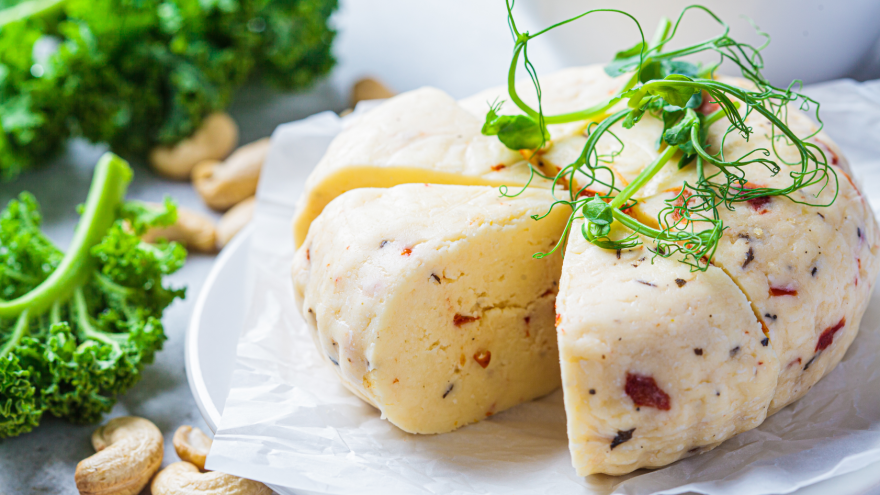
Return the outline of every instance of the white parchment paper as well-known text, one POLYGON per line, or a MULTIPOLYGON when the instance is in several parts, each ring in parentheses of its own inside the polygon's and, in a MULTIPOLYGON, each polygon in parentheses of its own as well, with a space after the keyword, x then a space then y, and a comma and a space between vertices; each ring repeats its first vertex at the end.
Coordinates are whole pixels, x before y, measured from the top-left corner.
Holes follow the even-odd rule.
MULTIPOLYGON (((561 390, 449 434, 426 436, 408 435, 380 418, 379 412, 349 393, 322 362, 294 305, 289 268, 292 255, 291 216, 303 182, 331 140, 347 123, 328 113, 277 128, 260 184, 251 258, 254 291, 245 328, 239 341, 231 388, 206 467, 267 482, 283 493, 382 494, 411 493, 461 494, 480 493, 526 494, 610 493, 633 494, 695 492, 720 495, 784 493, 880 461, 880 371, 876 357, 880 352, 880 294, 874 293, 860 333, 842 362, 801 400, 770 418, 758 429, 738 435, 714 450, 654 471, 640 471, 624 477, 594 476, 583 478, 576 476, 568 452, 561 390)), ((873 205, 880 203, 880 84, 839 81, 809 88, 809 92, 823 103, 822 112, 828 131, 843 148, 873 205)))

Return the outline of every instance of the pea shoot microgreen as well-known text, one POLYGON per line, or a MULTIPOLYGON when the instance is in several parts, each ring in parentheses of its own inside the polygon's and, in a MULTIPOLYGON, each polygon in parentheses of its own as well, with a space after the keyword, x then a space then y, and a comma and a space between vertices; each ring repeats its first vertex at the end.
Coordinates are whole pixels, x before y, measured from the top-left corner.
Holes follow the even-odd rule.
MULTIPOLYGON (((536 175, 552 181, 555 200, 551 207, 568 206, 572 211, 564 235, 551 251, 534 255, 540 258, 556 252, 565 242, 576 220, 583 219, 581 234, 592 244, 611 250, 629 249, 640 245, 645 237, 655 245, 649 248, 657 257, 675 256, 694 270, 707 270, 725 229, 719 208, 733 209, 735 203, 775 196, 814 206, 829 206, 836 198, 837 176, 819 145, 809 141, 822 129, 818 103, 800 92, 801 81, 796 80, 784 89, 773 85, 762 75, 763 61, 761 52, 769 42, 769 36, 757 30, 767 40, 759 47, 731 39, 729 26, 707 8, 696 4, 683 9, 675 22, 662 18, 652 40, 646 41, 641 25, 631 14, 615 9, 594 9, 532 34, 518 30, 513 14, 514 0, 507 0, 508 24, 515 43, 507 81, 510 100, 522 113, 513 116, 499 113, 504 102, 492 102, 482 133, 495 136, 510 149, 523 151, 532 158, 552 144, 547 125, 584 121, 587 140, 579 157, 552 176, 537 170, 529 159, 531 176, 525 188, 532 183, 536 175), (552 30, 601 11, 625 16, 637 26, 641 41, 617 53, 604 72, 625 81, 617 94, 588 108, 559 115, 545 115, 542 106, 542 91, 537 72, 528 55, 528 42, 552 30), (664 128, 657 139, 658 157, 633 180, 621 188, 612 167, 625 143, 610 130, 619 121, 624 133, 638 124, 646 112, 661 120, 664 128), (675 158, 679 169, 693 166, 697 176, 693 184, 685 182, 676 196, 667 200, 652 227, 626 213, 636 204, 635 194, 675 158), (736 132, 746 140, 755 132, 745 121, 755 111, 770 123, 769 137, 772 149, 756 148, 736 158, 725 157, 723 150, 711 152, 707 141, 709 125, 726 118, 729 124, 720 142, 736 132), (714 38, 673 50, 663 51, 678 33, 685 15, 692 11, 701 11, 722 28, 714 38), (785 188, 759 187, 750 184, 744 167, 755 164, 765 167, 775 176, 784 170, 792 181, 785 188), (807 136, 797 136, 788 126, 789 104, 813 112, 820 126, 807 136), (744 89, 715 79, 715 70, 725 62, 735 65, 754 89, 744 89), (537 109, 529 106, 516 91, 516 74, 521 62, 537 95, 537 109), (791 193, 816 184, 820 192, 833 183, 835 193, 829 200, 809 202, 791 193), (622 148, 602 155, 596 147, 603 135, 615 138, 622 148), (779 141, 796 148, 800 159, 786 162, 775 149, 779 141), (703 52, 715 52, 717 63, 705 65, 682 59, 703 52), (630 233, 622 238, 609 238, 614 223, 624 226, 630 233), (705 100, 718 106, 716 111, 700 112, 705 100), (566 190, 566 197, 558 198, 559 186, 566 190)), ((517 196, 504 187, 500 188, 504 196, 517 196)))

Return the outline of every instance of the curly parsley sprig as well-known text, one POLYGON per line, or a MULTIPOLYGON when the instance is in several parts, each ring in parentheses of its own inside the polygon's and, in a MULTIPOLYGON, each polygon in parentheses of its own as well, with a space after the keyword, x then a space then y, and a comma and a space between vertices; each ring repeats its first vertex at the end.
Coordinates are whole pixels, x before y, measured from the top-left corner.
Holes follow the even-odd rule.
MULTIPOLYGON (((818 103, 798 91, 802 82, 795 80, 786 89, 772 85, 762 74, 763 62, 761 52, 769 42, 768 34, 758 31, 767 40, 759 48, 730 38, 728 25, 707 8, 695 4, 684 9, 674 23, 663 18, 651 42, 647 43, 641 26, 631 14, 615 9, 593 9, 532 34, 519 31, 513 17, 513 0, 507 0, 508 22, 515 45, 508 75, 509 99, 524 113, 516 115, 502 115, 502 101, 491 104, 483 130, 484 135, 495 135, 510 149, 531 151, 529 186, 536 175, 553 181, 554 208, 565 204, 573 210, 562 238, 549 253, 536 253, 536 258, 548 255, 562 247, 576 219, 584 219, 581 233, 589 242, 606 249, 628 249, 641 245, 641 237, 652 240, 654 256, 669 257, 674 255, 697 271, 707 269, 725 229, 718 208, 733 209, 735 203, 775 196, 814 206, 828 206, 836 199, 837 177, 820 146, 808 141, 822 129, 818 103), (585 109, 558 115, 544 115, 541 88, 537 72, 528 55, 528 42, 548 32, 597 12, 617 13, 633 20, 642 39, 631 48, 618 52, 605 70, 610 77, 629 75, 616 95, 585 109), (647 112, 662 121, 664 127, 656 142, 660 155, 624 188, 618 187, 612 165, 623 148, 623 141, 610 130, 614 123, 631 130, 647 112), (656 229, 627 214, 636 203, 634 195, 677 155, 679 168, 694 166, 697 178, 693 184, 685 182, 678 194, 657 214, 656 229), (531 159, 551 142, 548 125, 583 121, 588 138, 579 157, 550 177, 532 167, 531 159), (685 14, 692 10, 704 12, 722 27, 722 32, 711 39, 669 51, 663 51, 680 30, 685 14), (770 148, 757 148, 737 157, 726 157, 722 148, 728 137, 735 132, 748 141, 754 130, 745 122, 754 111, 771 123, 770 148), (791 104, 814 112, 820 127, 806 136, 798 136, 788 127, 788 109, 791 104), (784 188, 757 187, 750 183, 745 168, 758 163, 775 176, 784 170, 792 181, 784 188), (745 89, 714 79, 715 70, 725 62, 734 64, 755 89, 745 89), (515 85, 520 59, 536 91, 537 109, 528 105, 518 94, 515 85), (807 187, 818 186, 819 193, 833 182, 835 194, 829 201, 806 201, 791 194, 807 187), (729 124, 721 138, 721 149, 712 153, 707 140, 709 126, 725 117, 729 124), (701 52, 715 52, 719 62, 704 66, 681 59, 701 52), (606 134, 617 139, 622 148, 603 156, 596 147, 606 134), (778 141, 795 147, 800 159, 787 162, 776 149, 778 141), (632 232, 621 239, 610 239, 611 227, 616 221, 632 232), (706 98, 719 109, 710 113, 698 112, 706 98), (556 198, 559 185, 568 190, 568 198, 556 198), (624 102, 626 107, 610 114, 624 102)), ((515 197, 506 188, 502 186, 502 195, 515 197)))

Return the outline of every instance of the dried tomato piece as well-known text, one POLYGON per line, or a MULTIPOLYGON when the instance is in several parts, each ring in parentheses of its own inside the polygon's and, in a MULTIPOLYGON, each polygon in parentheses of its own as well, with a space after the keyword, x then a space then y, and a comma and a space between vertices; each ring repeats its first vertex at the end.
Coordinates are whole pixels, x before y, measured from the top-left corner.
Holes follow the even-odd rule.
POLYGON ((816 352, 823 350, 832 344, 833 340, 834 334, 839 331, 845 326, 846 322, 845 316, 838 323, 824 330, 820 336, 815 349, 816 352))
POLYGON ((479 351, 474 354, 473 358, 481 367, 485 369, 490 364, 491 358, 491 352, 487 350, 479 351))
POLYGON ((825 153, 826 155, 826 160, 832 165, 836 165, 839 163, 839 159, 836 153, 825 143, 817 138, 814 138, 814 140, 825 153))
POLYGON ((645 406, 652 407, 662 410, 670 410, 670 397, 656 383, 653 377, 637 374, 627 373, 626 377, 625 392, 633 401, 637 407, 645 406))
POLYGON ((754 210, 759 212, 763 211, 768 204, 771 203, 772 199, 770 196, 762 196, 747 200, 747 202, 754 210))
POLYGON ((795 289, 787 287, 770 287, 769 292, 770 297, 787 296, 797 296, 799 292, 795 289))
MULTIPOLYGON (((746 200, 750 207, 754 210, 761 213, 766 213, 765 207, 772 202, 772 196, 761 196, 746 200)), ((764 186, 748 182, 742 186, 741 191, 763 188, 764 186)))
POLYGON ((704 115, 708 115, 713 113, 721 108, 719 104, 714 100, 708 92, 704 91, 703 90, 702 95, 702 100, 700 106, 695 110, 699 113, 704 115))
POLYGON ((469 316, 463 315, 456 313, 453 319, 455 326, 459 327, 464 324, 470 323, 480 319, 480 317, 469 316))
POLYGON ((680 191, 680 194, 675 201, 673 205, 674 207, 683 208, 681 209, 675 209, 672 214, 672 219, 673 223, 679 222, 682 218, 682 209, 686 209, 689 205, 690 200, 692 193, 690 189, 683 189, 679 191, 672 190, 678 195, 680 191))

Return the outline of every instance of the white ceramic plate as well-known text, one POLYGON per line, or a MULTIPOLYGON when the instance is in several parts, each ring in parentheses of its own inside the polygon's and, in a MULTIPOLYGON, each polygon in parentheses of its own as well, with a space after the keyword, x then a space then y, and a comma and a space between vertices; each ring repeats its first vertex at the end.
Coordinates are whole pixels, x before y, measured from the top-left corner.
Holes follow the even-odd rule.
POLYGON ((212 432, 216 432, 225 401, 229 391, 239 335, 245 320, 245 293, 247 254, 252 229, 250 225, 242 230, 220 253, 197 299, 185 340, 185 363, 188 381, 193 395, 202 415, 212 432))
MULTIPOLYGON (((220 254, 200 293, 195 306, 186 338, 186 367, 189 384, 200 411, 211 430, 216 431, 228 392, 235 359, 237 342, 245 317, 245 308, 243 302, 246 298, 245 287, 249 241, 253 230, 249 227, 241 232, 220 254)), ((858 471, 824 481, 797 491, 797 495, 825 495, 831 491, 837 495, 880 493, 880 462, 858 471)))

